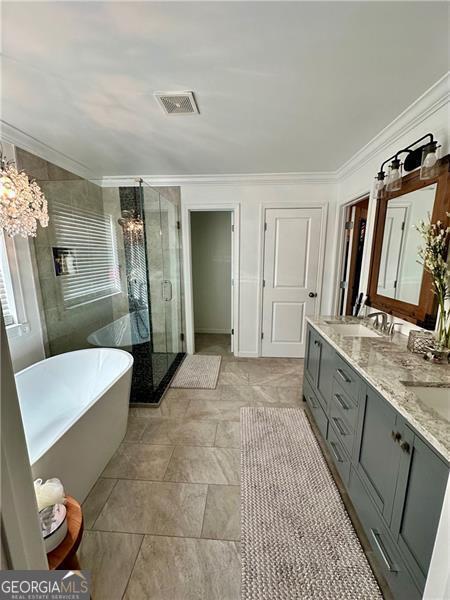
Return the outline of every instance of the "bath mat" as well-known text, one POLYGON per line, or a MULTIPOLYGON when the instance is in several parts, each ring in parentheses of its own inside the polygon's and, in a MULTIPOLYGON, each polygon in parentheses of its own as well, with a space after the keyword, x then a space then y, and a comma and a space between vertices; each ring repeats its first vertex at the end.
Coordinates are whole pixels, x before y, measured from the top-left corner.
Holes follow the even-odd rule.
POLYGON ((187 355, 171 383, 171 387, 176 388, 201 389, 216 389, 222 357, 213 355, 187 355))
POLYGON ((251 408, 241 408, 241 514, 242 600, 290 600, 294 599, 313 600, 362 600, 383 599, 382 595, 325 461, 304 412, 295 408, 251 408))

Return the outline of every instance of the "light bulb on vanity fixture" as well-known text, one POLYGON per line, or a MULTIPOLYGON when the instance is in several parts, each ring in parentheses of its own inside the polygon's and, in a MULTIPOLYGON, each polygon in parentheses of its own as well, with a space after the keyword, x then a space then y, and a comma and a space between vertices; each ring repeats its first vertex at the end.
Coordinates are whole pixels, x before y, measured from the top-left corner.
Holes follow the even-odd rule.
POLYGON ((392 161, 386 183, 386 190, 390 192, 393 191, 397 191, 401 189, 402 183, 402 166, 399 159, 397 157, 392 161))
POLYGON ((380 171, 375 179, 374 184, 374 196, 377 198, 381 197, 381 195, 385 185, 385 175, 384 171, 380 171))
POLYGON ((432 141, 422 149, 422 159, 420 173, 420 180, 426 180, 435 177, 438 173, 438 150, 439 148, 436 141, 432 141))

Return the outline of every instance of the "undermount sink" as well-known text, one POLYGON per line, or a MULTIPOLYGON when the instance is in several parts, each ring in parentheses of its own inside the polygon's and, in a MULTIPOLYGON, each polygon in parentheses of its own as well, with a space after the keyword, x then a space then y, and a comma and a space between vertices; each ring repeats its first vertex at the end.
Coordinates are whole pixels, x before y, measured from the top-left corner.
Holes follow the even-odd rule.
POLYGON ((345 337, 379 337, 380 334, 359 323, 342 323, 335 321, 326 321, 326 323, 332 325, 336 328, 336 332, 345 337))
POLYGON ((425 406, 431 408, 441 416, 448 421, 450 421, 450 387, 415 386, 408 386, 409 388, 425 406))

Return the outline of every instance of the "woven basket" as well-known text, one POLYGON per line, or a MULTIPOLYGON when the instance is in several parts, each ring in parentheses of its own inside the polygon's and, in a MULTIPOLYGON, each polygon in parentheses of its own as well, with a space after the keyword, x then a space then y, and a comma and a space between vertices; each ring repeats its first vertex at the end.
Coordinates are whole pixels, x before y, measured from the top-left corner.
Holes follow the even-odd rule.
POLYGON ((408 350, 412 352, 417 353, 424 354, 435 347, 435 340, 434 336, 431 332, 416 330, 410 331, 407 346, 408 350))

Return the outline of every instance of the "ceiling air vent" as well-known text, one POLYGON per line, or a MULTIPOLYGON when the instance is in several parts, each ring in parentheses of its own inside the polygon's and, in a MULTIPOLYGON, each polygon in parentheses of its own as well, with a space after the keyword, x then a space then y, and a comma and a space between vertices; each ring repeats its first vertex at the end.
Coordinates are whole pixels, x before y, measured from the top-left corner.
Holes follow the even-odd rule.
POLYGON ((155 92, 155 97, 167 115, 186 114, 198 114, 199 112, 194 96, 193 92, 155 92))

